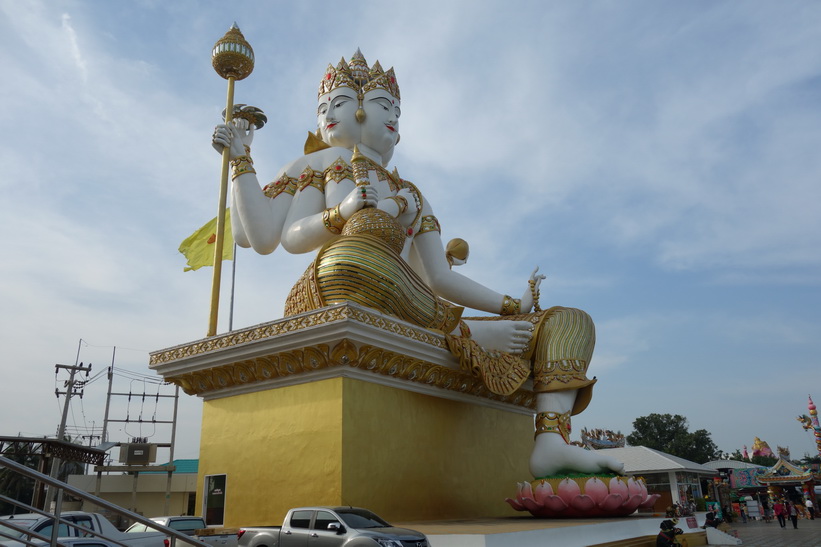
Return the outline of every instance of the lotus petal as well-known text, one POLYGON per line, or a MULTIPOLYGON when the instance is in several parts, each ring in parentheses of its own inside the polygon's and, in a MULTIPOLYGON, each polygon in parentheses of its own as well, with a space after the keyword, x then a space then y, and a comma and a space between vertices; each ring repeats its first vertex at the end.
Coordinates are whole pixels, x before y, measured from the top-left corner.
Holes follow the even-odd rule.
POLYGON ((523 482, 519 484, 519 490, 518 497, 520 500, 524 498, 533 498, 533 494, 531 484, 530 482, 523 482))
POLYGON ((545 499, 550 496, 553 496, 554 494, 552 487, 549 483, 545 481, 541 481, 536 487, 534 491, 534 497, 536 501, 543 504, 545 499))
POLYGON ((631 514, 632 512, 636 510, 643 500, 643 498, 639 495, 634 495, 629 497, 624 503, 621 508, 625 515, 631 514))
POLYGON ((530 498, 525 498, 520 501, 531 513, 535 513, 539 511, 544 505, 535 501, 534 499, 530 498))
POLYGON ((570 504, 572 508, 577 510, 583 513, 587 513, 591 511, 596 508, 596 503, 590 496, 584 495, 580 495, 572 499, 571 504, 570 504))
POLYGON ((556 513, 562 513, 568 509, 569 505, 561 498, 558 496, 554 495, 547 497, 544 501, 544 507, 556 513))
POLYGON ((602 503, 599 504, 600 509, 608 514, 609 514, 615 511, 623 505, 626 498, 619 494, 609 494, 602 503))
POLYGON ((631 497, 635 495, 642 495, 640 483, 636 481, 633 477, 630 477, 627 482, 628 490, 631 497))
POLYGON ((581 490, 576 482, 568 478, 566 478, 559 483, 558 490, 558 495, 569 505, 572 501, 572 499, 581 494, 581 490))
POLYGON ((505 501, 510 504, 513 508, 514 509, 518 511, 525 511, 526 509, 525 507, 516 500, 514 500, 510 498, 505 498, 505 501))
POLYGON ((620 477, 613 477, 609 483, 609 487, 611 494, 617 494, 621 495, 625 499, 627 499, 629 495, 628 487, 620 477))
POLYGON ((600 505, 608 495, 609 491, 607 485, 597 477, 593 477, 586 482, 584 488, 585 494, 591 497, 597 505, 600 505))
POLYGON ((647 497, 647 499, 642 502, 639 506, 640 509, 651 508, 654 506, 656 500, 662 496, 659 494, 652 494, 647 497))

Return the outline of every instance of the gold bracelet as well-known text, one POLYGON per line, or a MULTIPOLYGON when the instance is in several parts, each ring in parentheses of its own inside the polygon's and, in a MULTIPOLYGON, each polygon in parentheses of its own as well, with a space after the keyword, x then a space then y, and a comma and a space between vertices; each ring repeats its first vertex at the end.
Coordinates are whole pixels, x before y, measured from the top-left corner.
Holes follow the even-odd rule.
POLYGON ((398 206, 398 210, 397 217, 403 214, 407 209, 409 205, 407 199, 403 196, 394 196, 390 198, 396 202, 398 206))
POLYGON ((341 215, 339 209, 340 205, 336 205, 335 207, 327 209, 323 212, 323 224, 328 231, 334 234, 340 234, 346 222, 346 221, 341 215))
POLYGON ((255 174, 256 172, 253 166, 253 161, 251 157, 247 155, 242 155, 231 160, 231 164, 233 168, 232 180, 243 174, 251 173, 255 174))
POLYGON ((506 316, 507 315, 515 315, 520 313, 521 309, 521 299, 515 299, 505 294, 500 315, 506 316))
POLYGON ((528 281, 533 301, 533 310, 536 312, 541 312, 542 310, 539 304, 540 290, 536 288, 536 281, 532 279, 528 281))

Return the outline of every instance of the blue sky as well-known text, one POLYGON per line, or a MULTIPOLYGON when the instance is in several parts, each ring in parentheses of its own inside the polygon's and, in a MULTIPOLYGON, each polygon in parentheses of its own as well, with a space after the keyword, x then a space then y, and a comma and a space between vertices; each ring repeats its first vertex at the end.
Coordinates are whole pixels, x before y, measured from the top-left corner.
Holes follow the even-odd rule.
MULTIPOLYGON (((225 83, 210 67, 210 49, 235 20, 257 53, 254 74, 237 84, 236 101, 262 107, 270 121, 254 140, 255 167, 264 181, 300 153, 306 132, 315 128, 315 89, 327 65, 360 48, 368 61, 395 67, 402 93, 401 141, 391 162, 433 203, 446 240, 459 236, 471 242, 471 259, 460 271, 503 293, 520 295, 535 264, 546 274, 541 303, 585 308, 597 322, 598 344, 590 372, 599 378, 592 404, 572 425, 630 431, 633 419, 655 412, 685 415, 692 429, 707 429, 721 450, 731 452, 759 437, 798 456, 815 451, 813 437, 796 422, 811 394, 821 403, 821 80, 821 4, 812 2, 640 1, 609 2, 475 1, 393 3, 273 2, 0 0, 0 128, 0 214, 6 234, 0 241, 0 334, 2 345, 0 397, 1 435, 53 435, 63 406, 55 397, 54 363, 94 362, 94 374, 110 363, 116 345, 116 367, 147 375, 148 352, 201 338, 207 329, 211 271, 184 272, 178 243, 215 215, 220 161, 208 142, 225 102, 225 83)), ((280 318, 286 293, 311 258, 278 250, 270 256, 239 254, 234 326, 247 326, 280 318)), ((102 424, 106 385, 99 377, 72 408, 69 424, 80 435, 102 424)), ((177 457, 197 457, 200 401, 185 396, 181 402, 177 457)), ((124 377, 116 389, 155 392, 156 385, 124 377)), ((168 434, 115 426, 111 438, 168 434)), ((134 403, 112 408, 112 416, 138 413, 134 403)), ((227 329, 227 296, 222 305, 220 332, 227 329)))

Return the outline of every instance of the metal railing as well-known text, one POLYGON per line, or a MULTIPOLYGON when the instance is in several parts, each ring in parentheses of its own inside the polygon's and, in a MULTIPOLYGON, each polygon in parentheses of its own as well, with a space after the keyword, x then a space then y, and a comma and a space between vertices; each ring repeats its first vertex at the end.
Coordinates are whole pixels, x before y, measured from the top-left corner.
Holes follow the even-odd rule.
POLYGON ((109 537, 61 517, 63 496, 67 493, 134 522, 138 522, 168 536, 169 547, 175 547, 176 541, 180 540, 186 544, 201 547, 213 547, 208 544, 178 531, 159 524, 147 518, 39 472, 4 457, 0 455, 0 468, 5 468, 56 489, 55 509, 53 513, 36 508, 7 496, 0 494, 0 499, 28 512, 53 518, 51 537, 43 536, 27 528, 15 524, 13 519, 5 519, 0 522, 5 526, 25 535, 25 537, 14 537, 0 531, 0 541, 12 540, 33 547, 42 547, 42 542, 46 542, 52 547, 66 547, 58 541, 60 523, 78 531, 78 535, 98 537, 122 547, 132 547, 131 545, 109 537), (26 538, 33 538, 40 541, 38 543, 26 538))

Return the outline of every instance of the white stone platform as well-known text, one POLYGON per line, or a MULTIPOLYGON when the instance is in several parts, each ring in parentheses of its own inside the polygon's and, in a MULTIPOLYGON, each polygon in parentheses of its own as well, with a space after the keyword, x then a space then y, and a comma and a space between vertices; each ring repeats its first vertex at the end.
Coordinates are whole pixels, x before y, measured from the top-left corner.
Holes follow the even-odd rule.
MULTIPOLYGON (((432 547, 542 547, 549 546, 572 547, 585 547, 658 534, 660 524, 666 517, 635 514, 625 518, 611 519, 538 519, 527 517, 518 517, 476 520, 461 520, 433 522, 413 522, 395 523, 395 525, 418 530, 427 535, 432 547)), ((702 529, 687 529, 686 520, 681 518, 678 525, 687 533, 705 534, 702 529)), ((697 522, 704 522, 704 514, 698 514, 697 522)))

